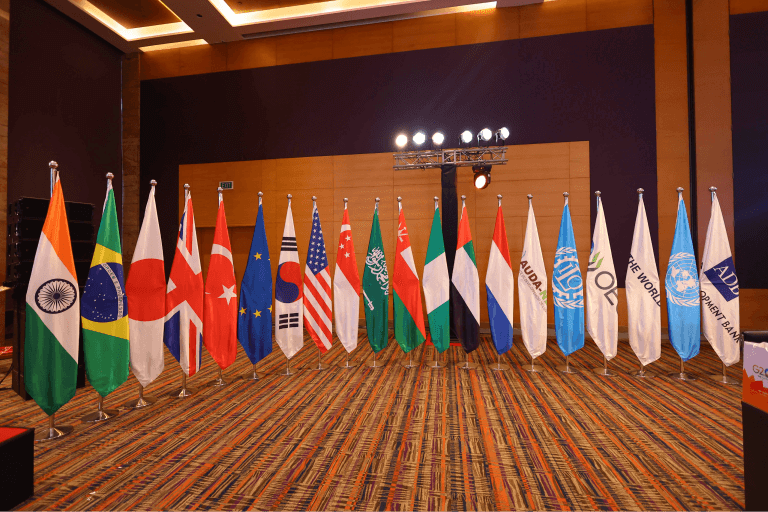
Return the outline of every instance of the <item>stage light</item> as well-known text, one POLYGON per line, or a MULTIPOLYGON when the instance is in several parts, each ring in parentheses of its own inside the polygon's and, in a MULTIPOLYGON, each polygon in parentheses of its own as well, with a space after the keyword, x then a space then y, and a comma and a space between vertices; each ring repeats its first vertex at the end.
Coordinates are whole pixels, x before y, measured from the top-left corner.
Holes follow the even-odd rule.
POLYGON ((478 141, 481 140, 486 142, 489 141, 492 136, 492 133, 490 129, 486 128, 484 128, 477 134, 478 141))
POLYGON ((397 146, 397 147, 402 148, 407 144, 408 140, 407 136, 403 134, 399 134, 396 138, 395 142, 397 146))
POLYGON ((435 132, 432 137, 432 141, 434 145, 438 146, 442 145, 444 141, 444 137, 443 133, 439 132, 435 132))
POLYGON ((477 189, 484 189, 490 184, 491 178, 490 171, 491 173, 491 166, 473 166, 474 178, 474 184, 477 189))
POLYGON ((498 130, 495 133, 497 143, 499 139, 503 141, 507 139, 508 138, 510 133, 509 130, 505 127, 503 127, 498 130))
POLYGON ((460 140, 462 143, 469 144, 472 140, 473 136, 471 132, 468 130, 463 131, 460 136, 460 140))
POLYGON ((416 145, 420 145, 424 143, 426 139, 426 135, 423 132, 419 131, 413 137, 413 141, 416 145))

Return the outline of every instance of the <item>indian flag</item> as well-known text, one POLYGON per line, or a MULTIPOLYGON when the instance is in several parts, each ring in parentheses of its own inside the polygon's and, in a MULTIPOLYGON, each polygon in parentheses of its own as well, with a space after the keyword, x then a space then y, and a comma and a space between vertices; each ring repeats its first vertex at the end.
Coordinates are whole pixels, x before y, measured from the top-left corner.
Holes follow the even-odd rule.
POLYGON ((35 258, 26 298, 25 366, 25 385, 28 392, 48 415, 52 415, 75 395, 77 374, 80 316, 79 293, 62 189, 57 177, 35 258))

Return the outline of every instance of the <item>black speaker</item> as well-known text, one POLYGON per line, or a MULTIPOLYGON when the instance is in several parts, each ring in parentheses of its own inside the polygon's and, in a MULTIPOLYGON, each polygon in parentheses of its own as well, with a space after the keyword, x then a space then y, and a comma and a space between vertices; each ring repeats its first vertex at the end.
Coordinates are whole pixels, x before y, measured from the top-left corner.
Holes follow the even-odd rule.
MULTIPOLYGON (((37 249, 48 209, 49 199, 30 198, 23 197, 8 206, 7 250, 7 279, 5 285, 14 288, 11 297, 15 303, 14 340, 12 386, 15 392, 25 399, 29 399, 24 387, 24 345, 26 293, 37 249)), ((95 206, 87 203, 65 202, 65 206, 73 253, 76 274, 81 296, 87 279, 94 250, 94 232, 93 217, 95 206)), ((82 387, 85 383, 84 356, 82 350, 82 332, 81 335, 77 387, 82 387)))

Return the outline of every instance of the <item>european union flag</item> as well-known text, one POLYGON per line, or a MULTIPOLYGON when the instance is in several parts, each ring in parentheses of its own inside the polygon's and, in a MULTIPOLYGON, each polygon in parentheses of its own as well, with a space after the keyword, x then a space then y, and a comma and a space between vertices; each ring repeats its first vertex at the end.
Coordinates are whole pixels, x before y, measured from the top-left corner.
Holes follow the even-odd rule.
POLYGON ((262 206, 260 201, 257 218, 247 265, 241 284, 238 317, 238 339, 252 364, 256 363, 272 352, 272 283, 271 268, 262 206))
POLYGON ((668 320, 668 329, 670 342, 683 361, 687 361, 697 355, 700 349, 700 302, 698 273, 685 204, 680 191, 678 197, 678 208, 676 225, 671 253, 665 281, 665 287, 667 298, 668 320))
POLYGON ((569 206, 566 200, 562 216, 552 278, 552 285, 555 310, 555 322, 557 342, 563 353, 567 356, 584 346, 585 332, 583 289, 583 282, 580 270, 569 206))

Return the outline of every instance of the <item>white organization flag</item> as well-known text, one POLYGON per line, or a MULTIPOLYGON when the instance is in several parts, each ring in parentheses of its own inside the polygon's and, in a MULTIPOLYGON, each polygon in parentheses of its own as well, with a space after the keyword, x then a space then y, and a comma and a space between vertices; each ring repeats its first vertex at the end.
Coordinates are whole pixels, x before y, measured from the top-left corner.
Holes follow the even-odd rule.
POLYGON ((716 193, 713 192, 710 223, 708 227, 700 277, 703 333, 724 364, 729 366, 739 361, 740 357, 739 287, 722 214, 716 193))
POLYGON ((628 268, 625 281, 628 313, 628 334, 631 347, 643 365, 647 365, 659 359, 661 352, 661 335, 660 302, 661 298, 659 280, 641 189, 640 188, 639 202, 628 268))
POLYGON ((278 344, 287 358, 293 357, 303 346, 303 306, 302 279, 292 213, 289 195, 289 200, 282 242, 275 287, 275 337, 278 344))
POLYGON ((547 339, 547 279, 532 202, 529 195, 529 207, 527 224, 518 282, 520 317, 523 342, 532 358, 536 358, 545 352, 547 339))
POLYGON ((618 324, 618 292, 616 280, 616 276, 601 197, 598 195, 598 207, 587 274, 587 301, 586 324, 589 333, 608 361, 615 357, 617 352, 618 324))

